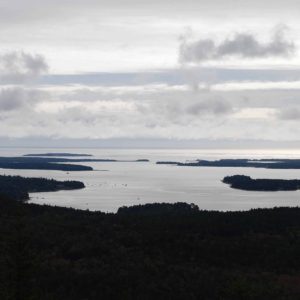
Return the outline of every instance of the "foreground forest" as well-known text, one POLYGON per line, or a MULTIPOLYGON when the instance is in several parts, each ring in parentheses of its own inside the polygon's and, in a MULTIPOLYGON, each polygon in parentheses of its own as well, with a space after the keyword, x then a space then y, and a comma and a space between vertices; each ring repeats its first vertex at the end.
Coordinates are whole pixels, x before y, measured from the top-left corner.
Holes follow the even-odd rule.
POLYGON ((199 211, 197 206, 181 203, 173 204, 151 204, 119 209, 118 214, 108 214, 55 207, 32 205, 0 198, 0 299, 45 300, 70 299, 74 300, 93 299, 229 299, 300 299, 300 208, 280 208, 253 210, 246 212, 215 212, 199 211))

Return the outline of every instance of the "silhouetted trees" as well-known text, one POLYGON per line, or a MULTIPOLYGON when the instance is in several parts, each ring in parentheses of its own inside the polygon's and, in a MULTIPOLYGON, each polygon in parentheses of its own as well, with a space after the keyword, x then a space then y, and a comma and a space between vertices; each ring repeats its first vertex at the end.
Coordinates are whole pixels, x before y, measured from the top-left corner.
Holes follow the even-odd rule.
POLYGON ((219 212, 199 211, 196 206, 181 203, 173 204, 152 204, 127 208, 121 208, 117 214, 108 214, 55 207, 33 205, 0 198, 0 299, 44 300, 61 299, 81 300, 86 299, 185 299, 230 300, 251 299, 294 300, 299 299, 300 251, 300 208, 281 208, 253 210, 246 212, 219 212))

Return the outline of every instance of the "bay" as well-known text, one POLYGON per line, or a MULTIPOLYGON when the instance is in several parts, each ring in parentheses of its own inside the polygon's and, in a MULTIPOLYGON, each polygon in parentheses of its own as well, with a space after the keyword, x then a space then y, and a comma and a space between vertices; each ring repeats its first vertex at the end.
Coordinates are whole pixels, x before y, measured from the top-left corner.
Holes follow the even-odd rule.
POLYGON ((30 203, 45 204, 83 209, 98 210, 105 212, 116 212, 118 207, 157 202, 166 202, 170 203, 181 202, 194 203, 198 205, 200 209, 230 211, 279 206, 299 206, 300 200, 300 191, 264 192, 243 191, 232 189, 227 185, 221 182, 224 176, 237 174, 246 175, 256 178, 300 179, 300 170, 278 170, 247 168, 229 168, 181 167, 169 165, 157 165, 156 161, 177 161, 184 162, 189 160, 202 159, 212 160, 226 158, 255 158, 259 159, 282 158, 300 158, 300 150, 275 150, 207 149, 101 149, 83 148, 77 149, 35 148, 0 148, 0 156, 17 156, 32 153, 60 152, 92 154, 95 158, 104 159, 128 160, 149 159, 149 162, 99 162, 81 163, 93 167, 95 171, 79 172, 72 172, 33 170, 10 170, 0 169, 0 174, 53 178, 59 180, 79 180, 85 182, 86 188, 81 190, 40 193, 31 194, 30 203))

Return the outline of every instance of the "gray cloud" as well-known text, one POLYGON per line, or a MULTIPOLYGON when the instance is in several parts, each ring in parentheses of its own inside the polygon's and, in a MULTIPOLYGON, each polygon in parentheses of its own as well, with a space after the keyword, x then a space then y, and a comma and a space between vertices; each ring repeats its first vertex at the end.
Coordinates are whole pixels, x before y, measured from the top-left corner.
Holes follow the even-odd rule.
POLYGON ((293 121, 300 120, 300 108, 296 107, 288 107, 290 108, 281 109, 278 113, 278 118, 282 120, 291 121, 293 121))
POLYGON ((1 90, 0 95, 0 111, 11 111, 23 106, 26 101, 26 97, 23 89, 19 88, 8 88, 10 89, 5 89, 1 90))
POLYGON ((156 97, 154 96, 153 100, 141 103, 136 103, 137 110, 140 118, 139 122, 144 123, 148 127, 157 128, 169 128, 174 126, 182 128, 185 126, 197 126, 196 124, 208 122, 217 123, 222 120, 226 120, 234 111, 234 105, 220 95, 213 95, 212 93, 200 94, 187 91, 181 94, 175 93, 171 93, 172 97, 166 98, 156 97), (159 99, 165 99, 162 101, 159 99))
POLYGON ((0 83, 4 84, 11 83, 20 83, 24 82, 29 81, 36 78, 42 74, 47 72, 48 66, 43 56, 37 54, 33 54, 22 52, 12 51, 14 52, 8 52, 0 55, 0 83))
POLYGON ((260 42, 255 35, 248 33, 235 33, 233 37, 229 37, 217 44, 213 39, 203 39, 196 41, 188 41, 187 38, 183 38, 180 47, 179 60, 183 63, 197 63, 207 61, 224 59, 230 57, 237 57, 253 59, 255 58, 278 57, 286 57, 294 53, 296 48, 294 42, 287 40, 285 33, 286 29, 284 26, 280 26, 275 29, 274 33, 269 42, 260 42))
POLYGON ((47 94, 45 93, 37 90, 31 89, 33 90, 28 90, 23 88, 17 87, 12 87, 10 88, 5 88, 0 90, 0 112, 10 112, 20 110, 21 110, 23 113, 25 108, 32 108, 35 103, 41 99, 47 94))
POLYGON ((193 105, 188 106, 186 110, 188 114, 195 115, 209 114, 216 115, 223 115, 230 114, 233 110, 232 105, 226 100, 220 97, 216 98, 208 99, 206 99, 203 101, 198 102, 191 104, 193 105))

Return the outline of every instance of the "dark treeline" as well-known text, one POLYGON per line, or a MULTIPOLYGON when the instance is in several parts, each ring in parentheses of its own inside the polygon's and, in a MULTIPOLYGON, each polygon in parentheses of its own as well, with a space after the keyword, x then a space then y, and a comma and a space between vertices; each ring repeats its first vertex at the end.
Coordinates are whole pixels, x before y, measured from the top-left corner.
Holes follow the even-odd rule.
POLYGON ((256 159, 258 160, 252 159, 223 159, 219 160, 213 161, 202 160, 198 160, 194 162, 189 162, 183 163, 171 161, 160 161, 156 164, 165 164, 181 166, 205 167, 251 167, 256 168, 279 169, 300 169, 300 159, 256 159))
POLYGON ((38 192, 46 192, 63 190, 80 189, 85 187, 83 183, 78 181, 57 181, 52 179, 38 178, 28 178, 17 176, 8 176, 0 175, 0 194, 12 199, 19 200, 29 200, 29 193, 38 192))
POLYGON ((249 176, 239 175, 232 176, 228 176, 223 179, 223 182, 230 185, 233 188, 245 190, 260 191, 294 191, 300 189, 300 180, 295 180, 297 179, 292 180, 274 179, 253 179, 249 176))
POLYGON ((280 208, 253 210, 246 212, 217 212, 199 211, 195 205, 179 204, 157 204, 127 208, 121 208, 117 214, 108 214, 53 207, 33 205, 0 199, 0 299, 45 300, 64 299, 68 300, 129 299, 152 299, 255 300, 259 299, 270 300, 298 300, 300 296, 299 280, 300 276, 300 208, 280 208))
POLYGON ((152 203, 154 204, 134 205, 136 206, 126 207, 126 206, 118 208, 118 214, 125 215, 131 215, 135 216, 136 215, 151 215, 151 216, 164 214, 167 215, 172 214, 170 215, 179 214, 181 215, 185 214, 198 213, 199 209, 197 205, 193 204, 181 203, 172 204, 164 203, 163 205, 160 203, 152 203))

